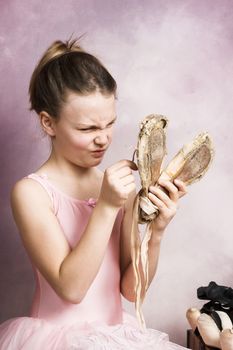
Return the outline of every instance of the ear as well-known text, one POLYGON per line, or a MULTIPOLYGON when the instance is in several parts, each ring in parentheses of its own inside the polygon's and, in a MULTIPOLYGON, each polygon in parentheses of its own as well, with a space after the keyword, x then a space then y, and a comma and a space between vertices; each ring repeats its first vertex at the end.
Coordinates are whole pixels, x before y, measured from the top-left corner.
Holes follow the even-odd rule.
POLYGON ((54 118, 50 116, 47 112, 43 111, 41 111, 39 115, 40 118, 40 122, 43 129, 50 137, 55 136, 55 127, 54 127, 56 122, 54 118))

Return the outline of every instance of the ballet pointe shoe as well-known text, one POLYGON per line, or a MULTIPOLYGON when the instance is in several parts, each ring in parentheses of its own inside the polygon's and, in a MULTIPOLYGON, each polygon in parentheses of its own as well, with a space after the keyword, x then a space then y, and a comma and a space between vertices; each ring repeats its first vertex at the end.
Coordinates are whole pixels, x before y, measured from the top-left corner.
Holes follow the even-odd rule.
POLYGON ((224 329, 220 334, 220 341, 221 349, 224 350, 233 350, 233 330, 231 329, 224 329))
MULTIPOLYGON (((213 158, 214 153, 213 149, 213 145, 208 133, 201 133, 191 142, 183 146, 181 150, 179 151, 162 172, 159 178, 159 180, 163 179, 164 180, 174 181, 176 179, 182 180, 186 185, 190 185, 200 180, 208 170, 213 158)), ((159 212, 157 208, 155 215, 157 216, 159 212)))
POLYGON ((199 318, 201 314, 199 310, 196 308, 189 308, 186 313, 186 317, 193 331, 195 331, 196 327, 197 327, 197 323, 198 319, 199 318))
POLYGON ((208 133, 201 133, 193 139, 193 141, 183 146, 181 150, 177 153, 164 170, 159 178, 167 179, 171 180, 178 179, 182 180, 187 186, 201 179, 204 175, 208 169, 210 165, 213 158, 214 151, 213 150, 213 145, 208 133))
POLYGON ((204 313, 202 313, 198 319, 197 324, 198 330, 203 340, 206 345, 218 348, 221 348, 220 341, 220 331, 213 319, 208 315, 204 313))
POLYGON ((164 116, 158 115, 150 115, 141 122, 136 152, 138 169, 141 181, 141 185, 142 189, 139 193, 139 202, 138 217, 139 223, 146 223, 150 222, 158 216, 159 212, 158 208, 148 199, 148 189, 150 185, 156 185, 159 179, 162 179, 172 181, 175 179, 181 179, 186 185, 190 185, 203 177, 210 165, 214 155, 213 146, 211 139, 207 133, 202 133, 193 139, 193 141, 183 146, 180 150, 170 162, 165 169, 161 172, 162 163, 166 153, 166 128, 169 120, 164 116))
POLYGON ((166 129, 168 121, 165 116, 152 114, 144 118, 141 123, 138 138, 136 153, 138 169, 141 182, 141 189, 139 193, 138 223, 146 223, 152 221, 155 217, 154 213, 157 209, 148 198, 148 190, 149 186, 157 182, 160 175, 161 167, 166 151, 166 129))

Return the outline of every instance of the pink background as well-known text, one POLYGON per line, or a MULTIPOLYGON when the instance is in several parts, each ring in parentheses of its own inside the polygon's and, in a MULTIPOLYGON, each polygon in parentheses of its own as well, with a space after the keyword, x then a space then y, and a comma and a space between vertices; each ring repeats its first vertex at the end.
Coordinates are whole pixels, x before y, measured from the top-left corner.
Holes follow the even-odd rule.
MULTIPOLYGON (((190 187, 189 194, 181 200, 179 211, 167 230, 162 246, 158 272, 145 300, 144 311, 148 326, 169 333, 171 340, 185 345, 185 333, 188 326, 185 316, 187 307, 203 305, 196 299, 196 288, 213 280, 220 284, 232 286, 233 266, 232 204, 233 192, 232 180, 233 160, 232 154, 233 138, 233 1, 228 0, 184 0, 126 1, 62 0, 51 1, 25 0, 0 0, 0 123, 1 210, 0 277, 0 321, 13 317, 27 314, 33 291, 33 277, 29 261, 20 241, 10 210, 9 198, 10 188, 18 179, 35 170, 47 158, 49 147, 40 130, 36 116, 28 111, 28 85, 31 73, 41 54, 54 39, 66 40, 73 32, 75 37, 86 32, 82 45, 102 59, 117 80, 119 88, 118 113, 119 117, 114 141, 101 166, 102 170, 122 158, 131 158, 135 146, 140 120, 149 113, 164 113, 170 120, 168 131, 168 160, 183 145, 201 131, 209 131, 214 140, 216 151, 215 159, 210 171, 201 182, 190 187)), ((134 313, 133 305, 124 302, 126 308, 134 313)))

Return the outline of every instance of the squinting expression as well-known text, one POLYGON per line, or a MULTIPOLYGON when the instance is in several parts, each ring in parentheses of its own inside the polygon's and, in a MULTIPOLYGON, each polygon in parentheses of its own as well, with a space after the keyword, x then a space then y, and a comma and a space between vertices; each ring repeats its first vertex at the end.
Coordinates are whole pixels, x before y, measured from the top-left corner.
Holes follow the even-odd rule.
POLYGON ((94 166, 100 163, 104 153, 111 143, 112 139, 112 133, 113 125, 116 119, 115 95, 106 96, 98 92, 85 96, 70 92, 67 97, 66 102, 62 108, 59 120, 54 126, 55 136, 53 139, 53 146, 57 156, 62 157, 71 162, 79 166, 86 167, 94 166))

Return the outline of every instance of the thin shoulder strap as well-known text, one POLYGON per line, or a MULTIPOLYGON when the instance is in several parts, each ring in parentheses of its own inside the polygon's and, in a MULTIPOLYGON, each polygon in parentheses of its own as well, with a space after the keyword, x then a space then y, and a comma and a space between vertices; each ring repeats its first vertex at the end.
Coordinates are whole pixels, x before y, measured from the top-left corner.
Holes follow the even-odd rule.
POLYGON ((40 174, 37 174, 33 173, 29 175, 24 178, 29 178, 34 180, 38 182, 45 190, 50 198, 51 199, 54 211, 55 213, 56 211, 54 198, 54 194, 52 189, 47 180, 47 178, 46 174, 38 175, 40 174))

